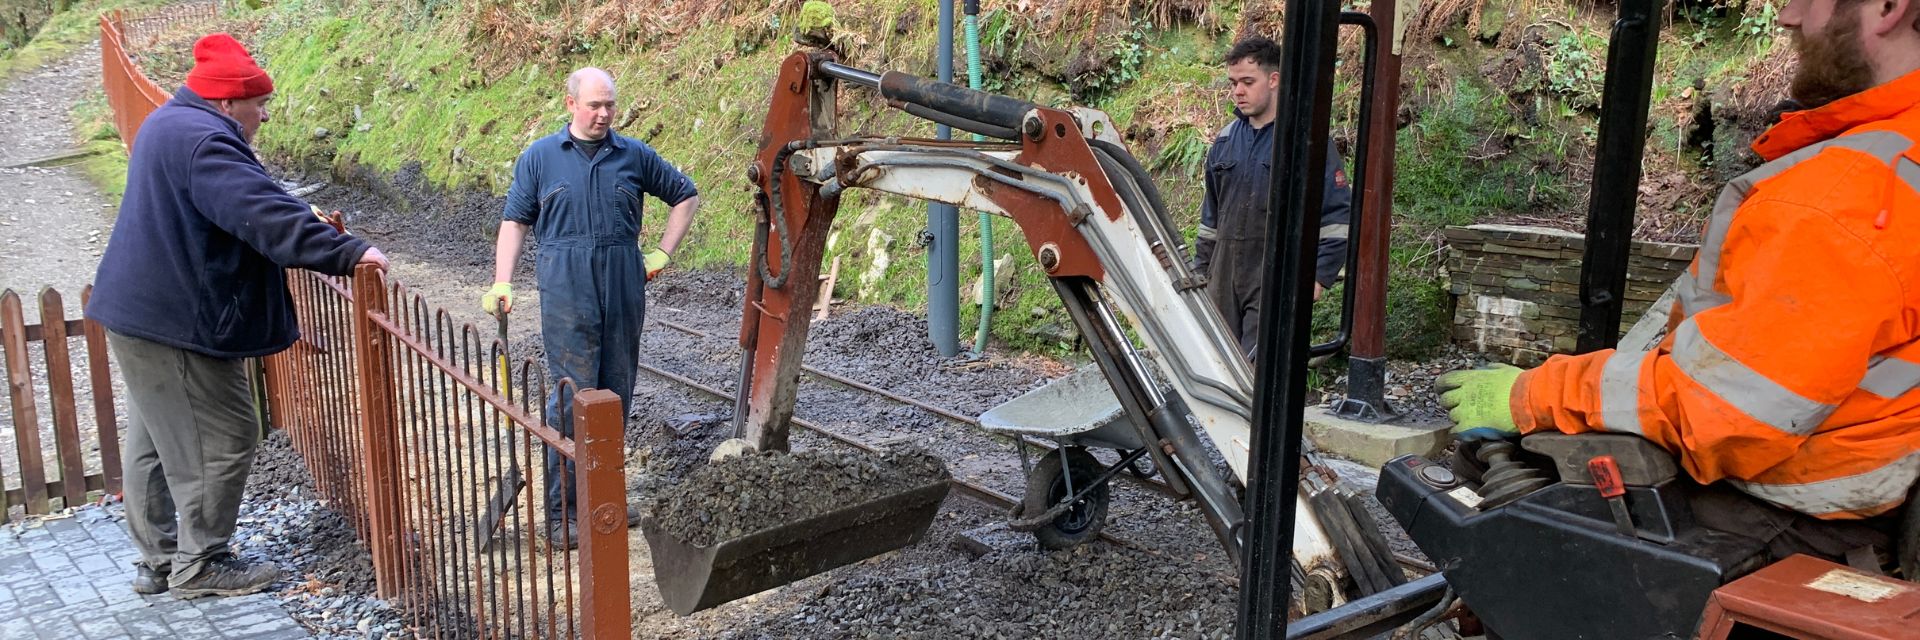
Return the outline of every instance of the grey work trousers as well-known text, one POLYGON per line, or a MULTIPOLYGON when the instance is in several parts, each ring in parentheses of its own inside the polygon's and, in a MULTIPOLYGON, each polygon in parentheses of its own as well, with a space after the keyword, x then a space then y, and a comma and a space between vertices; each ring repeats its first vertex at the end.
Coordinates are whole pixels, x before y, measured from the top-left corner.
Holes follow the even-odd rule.
POLYGON ((258 437, 245 360, 215 358, 142 339, 109 332, 109 344, 127 386, 129 421, 122 457, 127 521, 144 565, 170 574, 169 582, 176 586, 199 576, 210 560, 228 552, 247 478, 254 458, 258 437))

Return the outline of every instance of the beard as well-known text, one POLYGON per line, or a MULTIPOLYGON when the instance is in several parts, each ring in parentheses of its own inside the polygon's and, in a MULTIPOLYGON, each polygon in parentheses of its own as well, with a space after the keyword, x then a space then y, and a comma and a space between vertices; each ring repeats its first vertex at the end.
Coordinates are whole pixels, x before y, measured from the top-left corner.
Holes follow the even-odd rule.
POLYGON ((1792 36, 1798 58, 1798 65, 1789 89, 1791 97, 1806 109, 1817 108, 1873 87, 1872 72, 1859 39, 1861 26, 1856 18, 1836 14, 1835 19, 1821 32, 1812 34, 1796 31, 1792 36))

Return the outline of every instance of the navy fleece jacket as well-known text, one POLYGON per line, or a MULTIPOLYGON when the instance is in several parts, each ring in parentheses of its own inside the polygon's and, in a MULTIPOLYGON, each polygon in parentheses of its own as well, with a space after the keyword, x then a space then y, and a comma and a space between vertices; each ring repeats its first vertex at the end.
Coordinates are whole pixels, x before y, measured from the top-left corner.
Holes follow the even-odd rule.
POLYGON ((113 331, 218 358, 261 357, 290 347, 299 334, 283 268, 304 268, 334 275, 349 274, 369 244, 340 233, 313 215, 307 203, 288 193, 271 178, 243 139, 239 123, 184 87, 143 122, 133 146, 122 205, 95 280, 86 316, 113 331))

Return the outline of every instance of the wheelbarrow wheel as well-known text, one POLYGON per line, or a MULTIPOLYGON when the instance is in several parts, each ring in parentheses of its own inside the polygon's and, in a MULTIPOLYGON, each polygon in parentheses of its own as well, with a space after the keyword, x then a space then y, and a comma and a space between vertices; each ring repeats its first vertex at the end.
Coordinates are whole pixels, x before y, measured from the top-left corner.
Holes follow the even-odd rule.
MULTIPOLYGON (((1028 479, 1023 512, 1030 514, 1040 514, 1069 498, 1068 481, 1071 477, 1074 492, 1082 491, 1105 470, 1104 465, 1082 447, 1062 447, 1056 451, 1045 456, 1035 465, 1028 479)), ((1108 511, 1109 487, 1103 483, 1089 491, 1081 502, 1068 508, 1051 522, 1032 531, 1044 549, 1064 549, 1078 545, 1098 535, 1108 511)))

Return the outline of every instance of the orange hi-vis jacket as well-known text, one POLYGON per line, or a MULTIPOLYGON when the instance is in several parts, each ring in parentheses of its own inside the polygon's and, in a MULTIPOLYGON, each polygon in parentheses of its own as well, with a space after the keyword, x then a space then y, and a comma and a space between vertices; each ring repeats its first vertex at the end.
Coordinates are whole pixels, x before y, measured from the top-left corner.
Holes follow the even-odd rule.
POLYGON ((1727 184, 1718 199, 1692 266, 1674 285, 1678 295, 1667 337, 1650 352, 1599 351, 1572 357, 1558 356, 1519 377, 1510 400, 1522 433, 1607 431, 1638 434, 1675 453, 1686 470, 1702 484, 1724 480, 1742 491, 1785 508, 1827 519, 1871 518, 1900 506, 1920 472, 1920 145, 1920 71, 1817 109, 1792 113, 1752 144, 1767 163, 1727 184))

